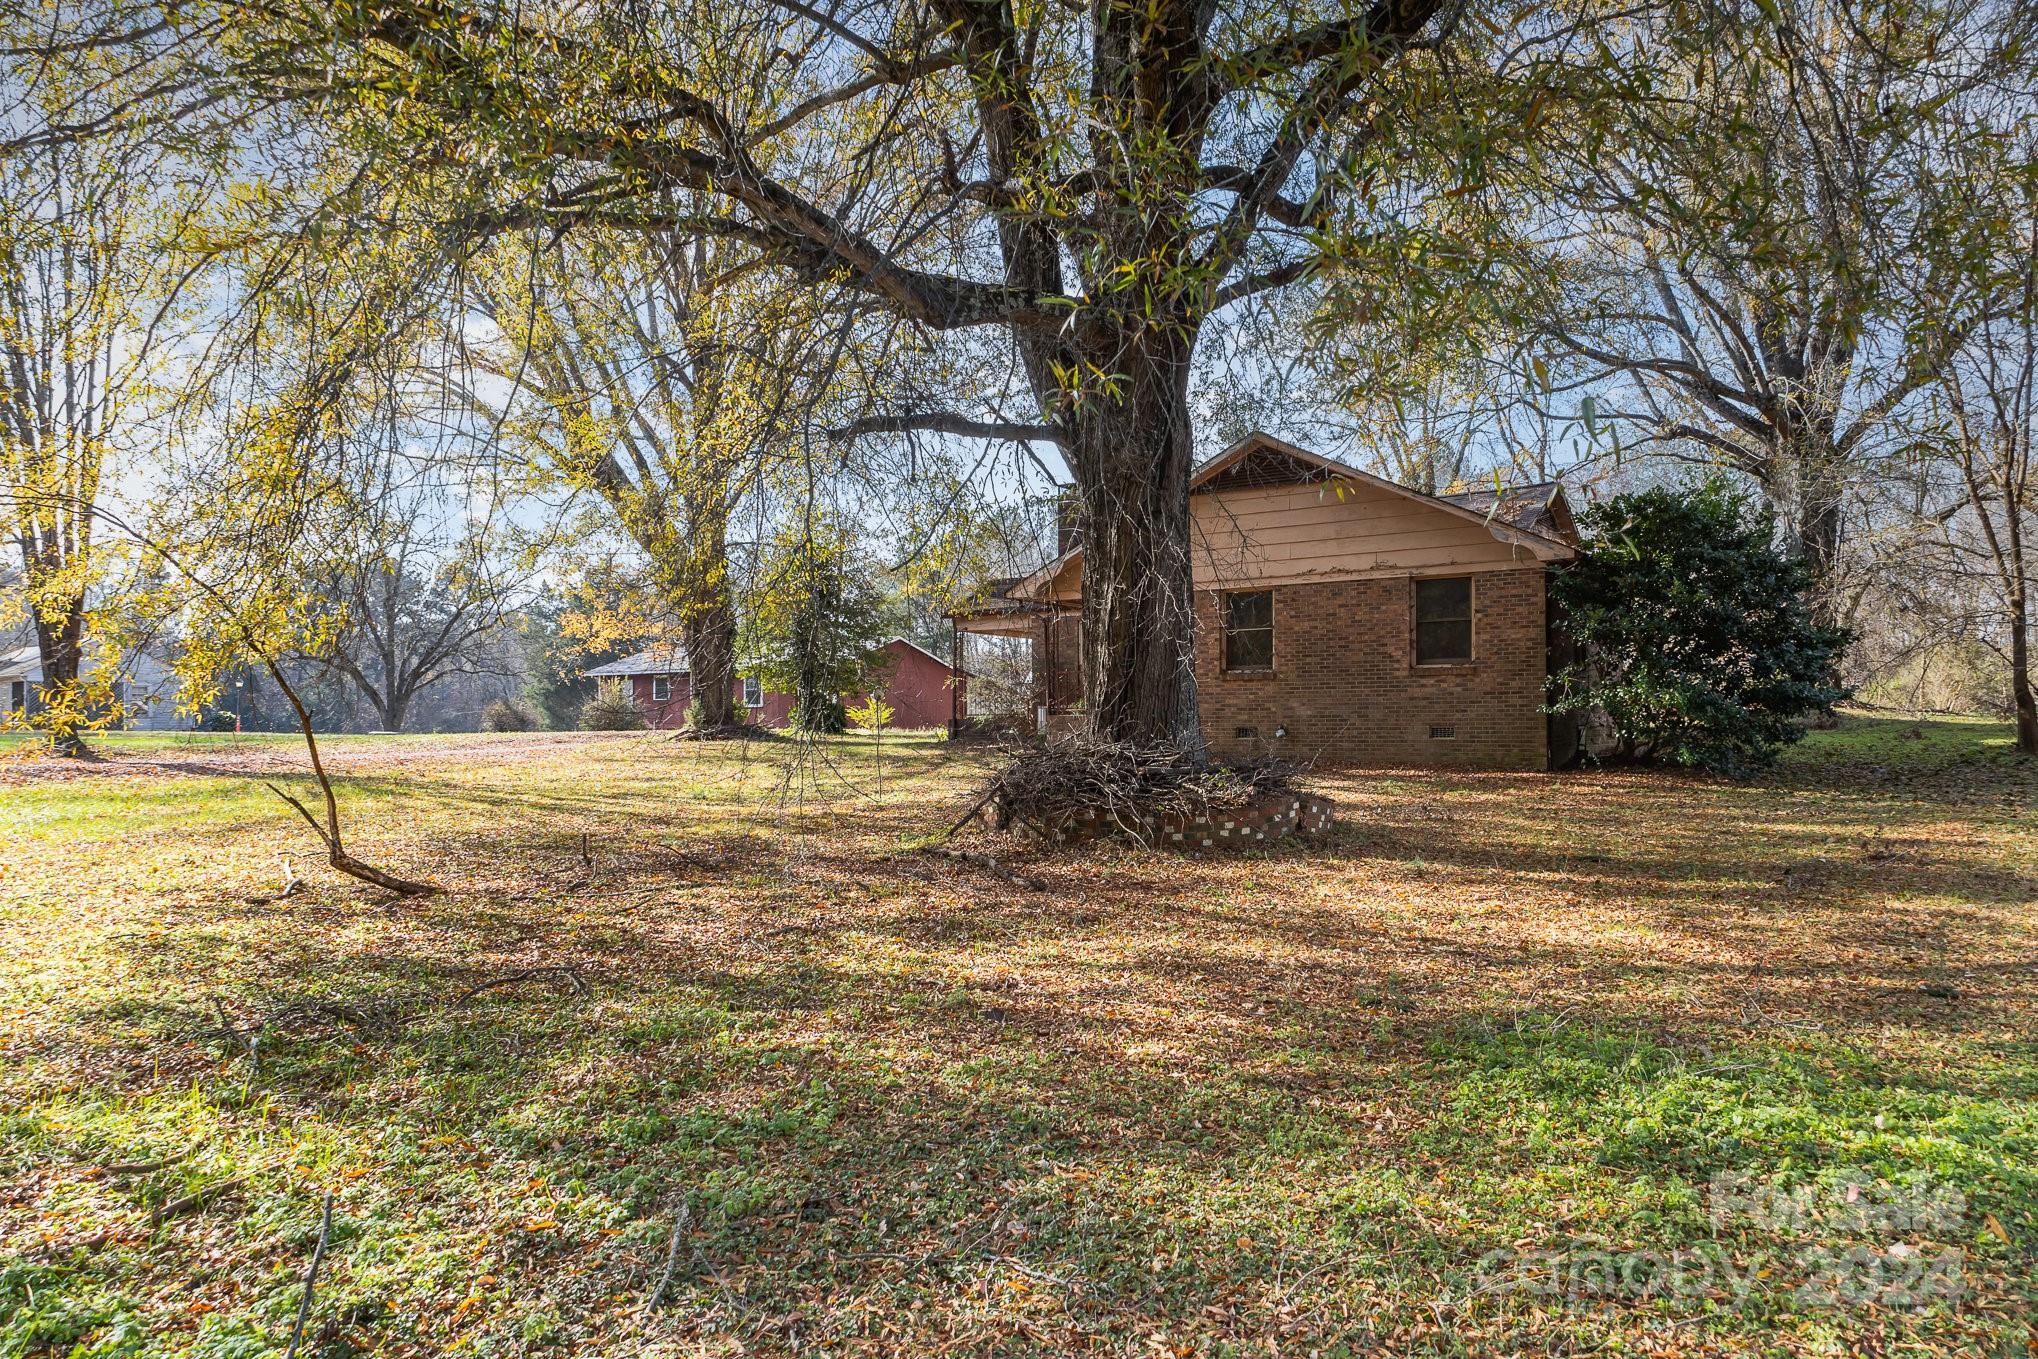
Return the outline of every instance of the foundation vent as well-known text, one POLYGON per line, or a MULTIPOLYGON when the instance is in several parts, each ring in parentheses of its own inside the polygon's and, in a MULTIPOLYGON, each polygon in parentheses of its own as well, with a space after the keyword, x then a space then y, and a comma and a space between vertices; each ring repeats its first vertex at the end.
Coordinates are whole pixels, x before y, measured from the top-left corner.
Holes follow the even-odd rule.
POLYGON ((1429 739, 1434 740, 1453 740, 1457 739, 1457 733, 1454 725, 1432 725, 1429 729, 1429 739))

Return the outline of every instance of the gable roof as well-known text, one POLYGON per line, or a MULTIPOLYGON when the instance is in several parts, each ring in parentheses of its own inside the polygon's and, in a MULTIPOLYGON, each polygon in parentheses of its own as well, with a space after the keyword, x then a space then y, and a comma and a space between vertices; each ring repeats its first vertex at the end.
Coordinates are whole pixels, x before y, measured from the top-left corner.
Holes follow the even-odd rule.
MULTIPOLYGON (((1446 496, 1433 496, 1259 431, 1245 436, 1192 471, 1190 494, 1343 480, 1384 490, 1480 525, 1501 541, 1526 548, 1543 560, 1564 560, 1576 555, 1576 531, 1559 482, 1544 482, 1530 486, 1475 490, 1446 496)), ((1005 584, 992 599, 1025 600, 1042 592, 1083 552, 1079 542, 1022 578, 1005 584)))
POLYGON ((687 656, 679 647, 654 647, 584 671, 583 675, 588 678, 627 677, 639 675, 683 675, 689 673, 687 656))
POLYGON ((1000 593, 1004 596, 1014 599, 1024 599, 1047 588, 1066 566, 1082 558, 1082 547, 1079 543, 1065 550, 1032 572, 1009 583, 1000 593))
POLYGON ((1536 554, 1564 558, 1575 553, 1575 535, 1571 530, 1568 506, 1559 514, 1544 515, 1541 510, 1561 501, 1561 484, 1550 482, 1531 487, 1505 488, 1497 498, 1502 512, 1494 513, 1496 497, 1492 491, 1474 491, 1451 496, 1430 495, 1264 433, 1253 432, 1203 464, 1191 475, 1190 492, 1223 490, 1229 486, 1252 487, 1345 480, 1383 490, 1481 524, 1502 540, 1541 550, 1536 554), (1527 509, 1540 491, 1543 499, 1532 512, 1527 509))
POLYGON ((908 647, 954 673, 967 673, 957 672, 950 661, 942 658, 927 648, 903 636, 895 635, 879 646, 879 651, 895 643, 908 647))
POLYGON ((40 653, 38 646, 30 645, 5 652, 0 652, 0 677, 40 681, 42 677, 40 653))

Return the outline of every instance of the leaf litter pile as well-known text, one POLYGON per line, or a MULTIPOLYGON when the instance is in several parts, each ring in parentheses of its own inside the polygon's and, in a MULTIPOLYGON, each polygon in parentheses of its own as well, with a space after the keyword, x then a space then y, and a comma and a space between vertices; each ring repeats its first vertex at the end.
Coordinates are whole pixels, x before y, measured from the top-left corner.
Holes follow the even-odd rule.
POLYGON ((0 817, 0 1356, 285 1354, 416 1355, 1647 1353, 2005 1353, 2029 1341, 2038 1222, 2038 932, 2032 772, 1994 755, 1999 728, 1946 722, 1897 747, 1884 723, 1854 718, 1754 786, 1627 771, 1559 775, 1348 774, 1305 781, 1340 804, 1335 835, 1257 855, 1198 860, 1116 843, 1043 853, 974 830, 956 837, 983 861, 914 854, 982 789, 995 755, 916 738, 739 747, 625 736, 408 749, 335 741, 351 842, 446 892, 397 904, 319 871, 302 831, 228 755, 11 784, 0 817), (1020 887, 983 863, 1009 864, 1049 890, 1020 887))

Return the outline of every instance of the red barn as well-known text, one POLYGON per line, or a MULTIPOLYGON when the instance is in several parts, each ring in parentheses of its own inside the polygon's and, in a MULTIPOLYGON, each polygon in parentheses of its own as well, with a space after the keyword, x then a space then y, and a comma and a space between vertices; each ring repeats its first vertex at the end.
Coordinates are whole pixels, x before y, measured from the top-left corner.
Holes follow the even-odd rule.
MULTIPOLYGON (((878 679, 885 685, 879 694, 894 711, 892 726, 903 728, 946 728, 955 712, 962 711, 966 696, 967 674, 960 674, 946 661, 907 639, 895 637, 878 649, 878 679)), ((845 696, 852 705, 864 701, 861 695, 845 696)))
MULTIPOLYGON (((892 638, 872 655, 879 696, 893 709, 892 726, 900 728, 945 727, 961 697, 962 684, 949 664, 905 638, 892 638)), ((690 693, 690 675, 685 654, 679 648, 663 647, 640 652, 584 672, 588 678, 621 680, 627 683, 633 700, 652 728, 673 729, 685 726, 690 693)), ((753 724, 780 729, 790 724, 793 695, 764 689, 757 677, 744 676, 737 679, 735 696, 739 710, 753 724)), ((842 695, 846 705, 860 705, 867 695, 859 692, 842 695)))

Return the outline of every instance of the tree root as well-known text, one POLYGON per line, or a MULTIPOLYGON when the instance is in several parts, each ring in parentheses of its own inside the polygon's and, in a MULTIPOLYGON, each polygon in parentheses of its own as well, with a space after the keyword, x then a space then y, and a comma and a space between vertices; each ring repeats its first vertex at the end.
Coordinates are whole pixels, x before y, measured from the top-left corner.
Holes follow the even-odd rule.
POLYGON ((677 741, 767 741, 783 739, 777 731, 754 724, 732 723, 705 727, 684 726, 669 733, 667 739, 677 741))

